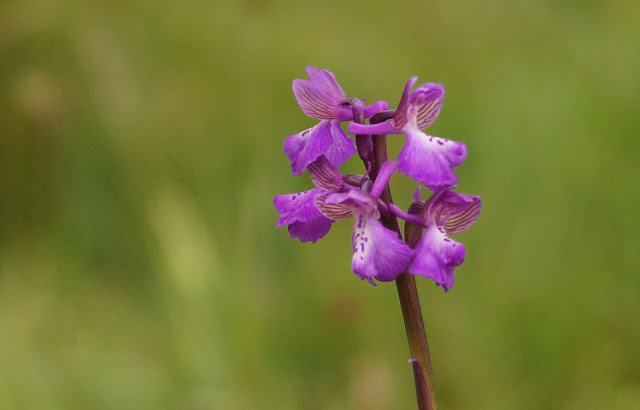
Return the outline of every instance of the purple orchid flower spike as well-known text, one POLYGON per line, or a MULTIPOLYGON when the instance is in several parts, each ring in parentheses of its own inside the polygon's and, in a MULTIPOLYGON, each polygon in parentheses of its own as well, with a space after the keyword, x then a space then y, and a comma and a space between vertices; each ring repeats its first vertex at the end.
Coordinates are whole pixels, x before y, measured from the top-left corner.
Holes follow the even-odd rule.
POLYGON ((357 276, 375 285, 373 279, 383 282, 393 281, 406 270, 410 263, 413 255, 413 250, 400 239, 397 233, 388 229, 379 221, 380 215, 379 207, 384 205, 379 197, 395 169, 395 162, 386 162, 382 166, 376 179, 369 192, 357 189, 352 189, 337 193, 326 193, 316 196, 316 206, 327 218, 337 220, 352 216, 354 220, 352 239, 353 256, 352 261, 352 269, 357 276))
POLYGON ((317 195, 341 191, 344 185, 341 173, 331 167, 326 157, 322 156, 308 166, 309 173, 315 185, 314 189, 298 193, 276 196, 273 203, 280 214, 275 228, 287 226, 291 238, 297 238, 302 242, 315 242, 326 235, 329 231, 334 220, 326 218, 317 209, 313 203, 317 195))
POLYGON ((397 158, 398 170, 425 185, 434 192, 443 187, 456 184, 458 179, 453 169, 461 164, 467 156, 466 144, 424 134, 421 130, 432 124, 439 114, 444 98, 444 85, 433 83, 426 83, 419 86, 414 92, 410 91, 418 78, 413 76, 407 83, 395 114, 391 120, 377 124, 367 125, 353 123, 348 126, 349 133, 360 134, 375 134, 380 135, 405 133, 406 141, 397 158))
POLYGON ((478 217, 481 209, 481 199, 477 196, 473 196, 452 192, 453 186, 440 189, 435 193, 424 203, 420 215, 406 214, 394 205, 390 205, 390 209, 399 217, 427 229, 415 249, 415 255, 408 272, 414 275, 418 275, 433 279, 438 286, 442 286, 446 292, 454 285, 454 268, 462 264, 465 258, 465 246, 449 238, 447 234, 462 232, 474 223, 478 217))
POLYGON ((395 281, 408 338, 419 409, 431 409, 437 407, 431 363, 415 280, 411 275, 419 275, 432 279, 447 292, 455 284, 454 269, 463 263, 466 251, 465 246, 449 238, 450 234, 464 231, 478 219, 482 204, 479 197, 453 192, 458 180, 455 170, 466 159, 467 149, 465 144, 425 134, 422 130, 431 125, 438 116, 444 100, 444 88, 441 84, 425 83, 412 90, 418 77, 411 77, 406 84, 397 109, 387 112, 388 104, 382 100, 365 108, 364 99, 348 98, 331 72, 307 66, 308 80, 297 79, 293 81, 294 94, 302 112, 320 121, 313 127, 287 138, 283 146, 295 176, 308 171, 315 187, 308 191, 274 197, 274 204, 279 213, 276 228, 287 226, 290 236, 305 242, 315 242, 326 235, 335 221, 353 217, 351 268, 356 276, 375 286, 379 282, 395 281), (408 211, 404 212, 393 204, 389 181, 396 168, 420 183, 408 211), (405 134, 406 138, 396 162, 387 161, 387 134, 405 134), (364 174, 344 175, 338 169, 357 152, 364 166, 364 174), (398 226, 396 216, 406 220, 404 243, 398 226), (434 193, 427 201, 422 200, 422 183, 434 193), (348 130, 354 139, 344 132, 341 124, 349 120, 348 130))
POLYGON ((311 81, 297 79, 293 81, 293 91, 299 106, 306 115, 321 120, 317 125, 299 133, 292 135, 285 140, 284 151, 290 160, 293 175, 299 175, 316 159, 324 155, 332 166, 337 169, 357 152, 354 141, 346 135, 340 126, 340 122, 353 120, 353 108, 354 104, 364 111, 364 117, 368 118, 380 111, 388 108, 388 104, 382 100, 365 108, 363 100, 349 99, 341 88, 333 74, 326 70, 321 70, 309 66, 306 71, 311 81))

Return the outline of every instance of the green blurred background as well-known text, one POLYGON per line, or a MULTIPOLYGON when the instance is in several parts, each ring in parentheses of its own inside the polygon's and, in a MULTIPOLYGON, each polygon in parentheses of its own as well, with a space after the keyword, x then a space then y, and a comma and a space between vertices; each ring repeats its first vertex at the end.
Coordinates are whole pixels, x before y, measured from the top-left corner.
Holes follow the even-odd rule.
MULTIPOLYGON (((307 176, 293 178, 281 146, 286 137, 316 123, 299 111, 291 90, 291 80, 304 77, 306 64, 333 70, 348 95, 396 103, 409 76, 446 84, 448 98, 430 133, 468 143, 469 157, 459 169, 460 191, 482 195, 484 208, 476 225, 455 238, 467 245, 467 261, 456 270, 457 285, 447 294, 427 280, 418 280, 442 409, 640 409, 640 154, 640 7, 636 1, 475 1, 423 2, 338 1, 316 2, 272 1, 73 1, 24 0, 0 2, 0 409, 402 409, 416 406, 407 346, 394 284, 372 287, 350 272, 350 222, 336 223, 329 235, 313 246, 290 239, 285 229, 276 230, 272 196, 310 188, 307 176)), ((398 174, 392 181, 397 203, 406 208, 415 184, 398 174)), ((403 137, 390 139, 391 156, 401 148, 403 137)), ((361 172, 356 159, 347 164, 347 172, 361 172)))

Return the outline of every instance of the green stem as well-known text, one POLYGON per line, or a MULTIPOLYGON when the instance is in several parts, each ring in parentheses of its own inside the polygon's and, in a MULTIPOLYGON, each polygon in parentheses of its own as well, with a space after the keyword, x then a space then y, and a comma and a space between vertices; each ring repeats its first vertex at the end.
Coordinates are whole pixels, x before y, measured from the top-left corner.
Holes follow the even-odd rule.
POLYGON ((437 409, 436 405, 433 379, 433 375, 428 347, 415 280, 414 276, 405 273, 396 278, 396 284, 408 340, 410 353, 411 357, 419 362, 427 385, 428 397, 425 409, 437 409))
MULTIPOLYGON (((411 357, 419 362, 427 385, 428 397, 425 409, 437 410, 431 362, 415 278, 407 273, 403 273, 395 280, 407 335, 411 357)), ((374 155, 373 156, 371 177, 375 179, 381 164, 387 160, 386 136, 374 135, 373 140, 374 155)), ((420 239, 422 230, 408 223, 405 226, 405 240, 410 247, 414 248, 420 239)), ((382 217, 381 222, 388 228, 397 232, 401 236, 397 219, 394 214, 388 217, 382 217)), ((389 186, 387 185, 381 195, 381 199, 388 204, 393 202, 389 186)))
MULTIPOLYGON (((395 280, 406 330, 411 358, 417 360, 420 365, 426 386, 426 392, 418 387, 423 382, 415 376, 419 410, 437 410, 432 368, 427 341, 416 284, 414 276, 404 273, 395 280)), ((374 135, 370 137, 373 143, 373 150, 372 155, 360 155, 366 167, 369 159, 371 168, 368 175, 373 181, 377 177, 380 167, 387 159, 386 135, 374 135)), ((411 224, 405 222, 405 241, 411 248, 415 248, 422 235, 422 229, 411 224)), ((381 223, 386 227, 398 233, 399 237, 403 238, 396 216, 391 213, 381 214, 381 223)), ((393 117, 393 111, 387 111, 378 114, 370 119, 370 123, 382 122, 393 117)), ((393 202, 389 185, 386 185, 380 197, 387 205, 393 202)), ((360 151, 367 152, 365 144, 370 136, 356 136, 356 141, 360 151)), ((360 123, 364 122, 362 116, 355 116, 356 111, 354 108, 354 120, 360 123)))

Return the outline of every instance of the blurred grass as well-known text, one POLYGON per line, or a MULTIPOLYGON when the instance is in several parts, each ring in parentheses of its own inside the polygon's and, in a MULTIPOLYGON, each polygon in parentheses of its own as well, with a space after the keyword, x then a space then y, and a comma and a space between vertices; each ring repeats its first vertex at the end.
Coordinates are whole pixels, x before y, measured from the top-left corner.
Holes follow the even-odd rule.
MULTIPOLYGON (((410 75, 447 85, 447 102, 431 133, 468 143, 470 155, 459 171, 461 191, 481 195, 485 206, 477 225, 457 238, 467 245, 467 262, 456 271, 457 284, 447 295, 427 281, 419 281, 442 409, 628 409, 640 407, 640 255, 640 168, 637 164, 640 90, 639 6, 634 2, 408 2, 348 2, 300 3, 284 1, 204 2, 98 2, 29 0, 0 3, 0 408, 398 409, 414 407, 413 389, 402 322, 394 286, 369 287, 350 272, 349 223, 336 224, 328 236, 313 246, 288 239, 287 232, 274 230, 273 195, 309 188, 307 177, 292 178, 281 146, 285 137, 314 123, 300 113, 290 90, 291 79, 304 77, 305 64, 331 69, 349 95, 396 102, 410 75)), ((394 178, 394 195, 405 207, 414 184, 400 176, 394 178)), ((397 153, 403 141, 390 140, 390 152, 397 153)), ((346 167, 359 172, 357 160, 346 167)))

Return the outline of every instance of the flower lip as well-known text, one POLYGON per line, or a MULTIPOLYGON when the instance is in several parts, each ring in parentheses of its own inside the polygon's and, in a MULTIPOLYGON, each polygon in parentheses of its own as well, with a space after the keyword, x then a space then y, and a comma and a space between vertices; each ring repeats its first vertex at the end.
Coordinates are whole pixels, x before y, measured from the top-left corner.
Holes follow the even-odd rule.
POLYGON ((407 125, 404 130, 406 137, 405 143, 397 158, 399 171, 411 177, 416 181, 425 185, 434 192, 444 187, 457 183, 458 178, 453 168, 462 164, 467 154, 466 144, 425 134, 414 126, 407 125))
POLYGON ((424 204, 419 223, 427 229, 415 248, 414 258, 408 271, 411 275, 418 275, 433 279, 438 286, 442 286, 445 291, 449 290, 455 282, 454 269, 464 262, 466 253, 464 245, 449 238, 447 234, 460 232, 466 229, 475 222, 480 212, 481 202, 479 197, 462 194, 451 191, 456 186, 450 185, 435 192, 424 204))
POLYGON ((284 195, 275 196, 273 203, 276 209, 280 214, 277 220, 276 229, 287 225, 289 233, 292 238, 297 238, 303 242, 314 242, 326 235, 329 231, 333 221, 322 215, 316 208, 314 204, 314 198, 323 191, 316 188, 309 191, 284 195))

